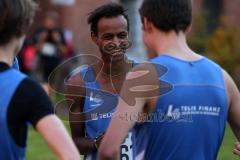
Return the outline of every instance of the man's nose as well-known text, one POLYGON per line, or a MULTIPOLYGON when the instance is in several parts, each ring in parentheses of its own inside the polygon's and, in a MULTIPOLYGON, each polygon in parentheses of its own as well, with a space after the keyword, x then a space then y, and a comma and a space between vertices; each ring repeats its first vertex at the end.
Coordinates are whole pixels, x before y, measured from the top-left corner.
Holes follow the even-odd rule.
POLYGON ((118 37, 114 37, 113 39, 113 43, 117 45, 118 47, 120 45, 121 41, 118 37))

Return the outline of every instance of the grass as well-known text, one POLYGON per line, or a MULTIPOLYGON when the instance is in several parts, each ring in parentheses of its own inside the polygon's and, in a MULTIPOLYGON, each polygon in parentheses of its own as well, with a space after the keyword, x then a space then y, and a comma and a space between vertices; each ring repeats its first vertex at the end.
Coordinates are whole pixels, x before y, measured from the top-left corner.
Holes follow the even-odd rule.
MULTIPOLYGON (((30 126, 28 141, 27 155, 26 159, 29 160, 54 160, 56 159, 52 152, 51 152, 49 147, 48 147, 46 143, 35 130, 31 127, 30 126)), ((70 130, 69 126, 67 122, 64 122, 64 124, 68 131, 70 131, 70 130)))
POLYGON ((218 160, 239 160, 239 157, 233 154, 232 151, 234 149, 234 145, 236 141, 236 139, 233 134, 229 126, 230 125, 227 125, 224 138, 222 145, 218 154, 218 160))
POLYGON ((27 156, 26 160, 53 160, 55 159, 53 154, 50 151, 50 150, 46 144, 46 143, 40 136, 37 132, 35 132, 33 128, 30 128, 28 140, 27 156))
MULTIPOLYGON (((27 160, 55 160, 54 156, 51 152, 46 144, 42 139, 37 132, 35 132, 33 128, 30 128, 29 135, 28 145, 27 156, 27 160)), ((223 142, 217 158, 219 160, 236 160, 240 159, 236 156, 232 154, 232 150, 235 143, 235 139, 231 130, 229 127, 230 126, 227 126, 223 142)), ((69 127, 67 123, 65 123, 65 125, 69 130, 69 127)))

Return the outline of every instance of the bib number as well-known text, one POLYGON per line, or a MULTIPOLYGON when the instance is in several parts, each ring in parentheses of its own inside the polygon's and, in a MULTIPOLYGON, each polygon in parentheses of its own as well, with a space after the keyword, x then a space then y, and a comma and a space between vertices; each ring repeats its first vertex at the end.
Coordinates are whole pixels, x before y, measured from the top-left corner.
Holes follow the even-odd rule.
POLYGON ((128 133, 127 137, 125 139, 120 148, 120 159, 123 160, 133 160, 133 156, 132 143, 131 136, 132 138, 132 133, 128 133))

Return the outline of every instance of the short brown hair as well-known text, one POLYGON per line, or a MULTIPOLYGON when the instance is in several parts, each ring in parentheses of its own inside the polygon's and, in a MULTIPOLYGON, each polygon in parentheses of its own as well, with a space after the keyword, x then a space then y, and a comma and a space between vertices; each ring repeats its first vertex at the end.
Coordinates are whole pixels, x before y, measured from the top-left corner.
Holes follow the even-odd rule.
POLYGON ((10 40, 14 37, 20 37, 26 33, 32 22, 36 11, 38 6, 36 2, 33 0, 0 0, 0 45, 8 44, 10 40))
POLYGON ((146 19, 152 22, 155 27, 162 31, 168 32, 172 30, 173 30, 177 33, 181 31, 185 32, 190 25, 191 25, 192 19, 192 5, 191 0, 144 0, 139 10, 142 21, 144 17, 148 18, 146 19))

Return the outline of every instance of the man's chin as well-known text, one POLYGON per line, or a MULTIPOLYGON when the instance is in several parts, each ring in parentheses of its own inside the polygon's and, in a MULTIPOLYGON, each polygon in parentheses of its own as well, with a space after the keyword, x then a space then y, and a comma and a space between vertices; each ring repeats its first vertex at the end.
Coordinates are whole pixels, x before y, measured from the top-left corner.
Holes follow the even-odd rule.
POLYGON ((125 52, 117 52, 113 54, 111 54, 111 57, 112 61, 120 60, 124 58, 125 56, 125 52))

